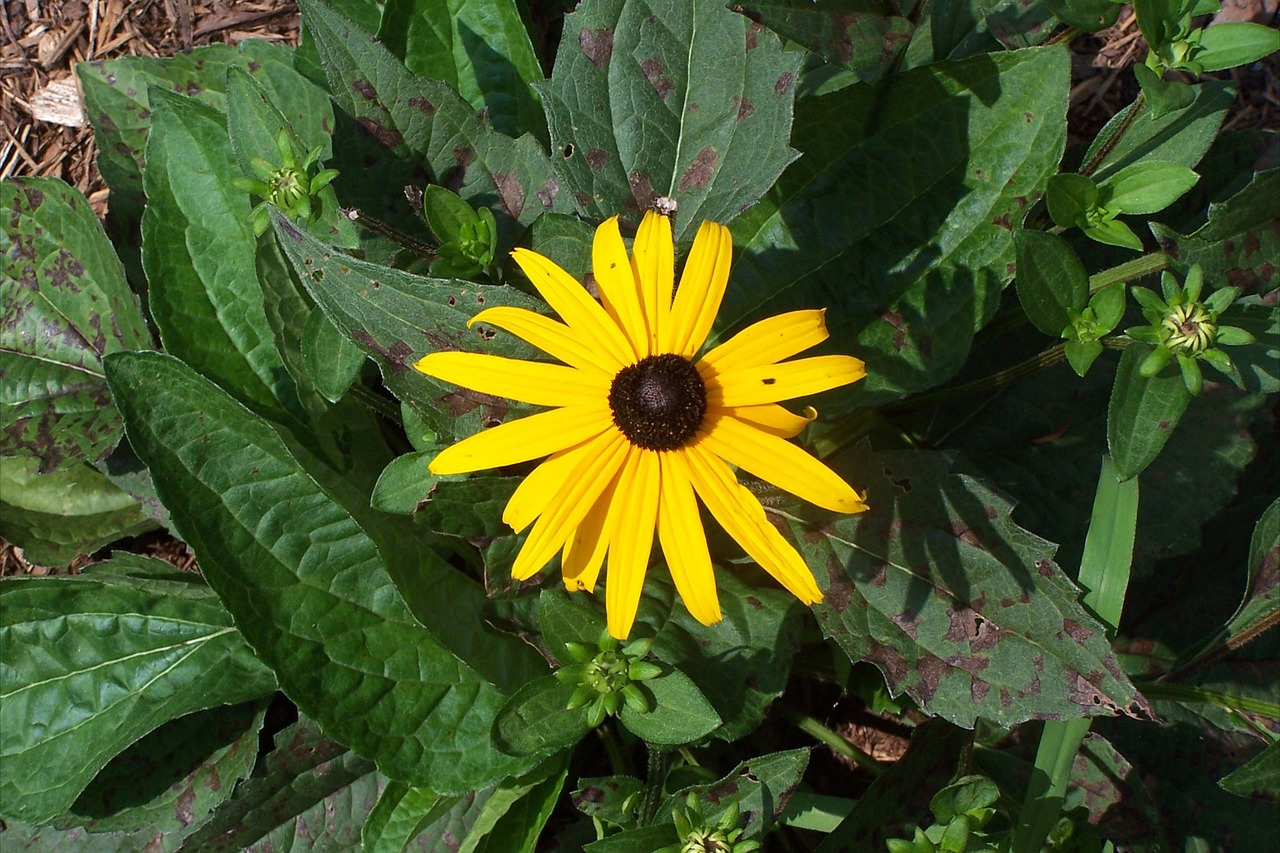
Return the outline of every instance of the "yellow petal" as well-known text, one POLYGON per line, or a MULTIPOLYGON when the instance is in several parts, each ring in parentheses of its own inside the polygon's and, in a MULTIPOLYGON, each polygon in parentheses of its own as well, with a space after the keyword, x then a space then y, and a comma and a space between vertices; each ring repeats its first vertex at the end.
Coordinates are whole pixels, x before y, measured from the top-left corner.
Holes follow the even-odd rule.
POLYGON ((555 406, 589 405, 607 401, 610 380, 597 370, 589 373, 569 366, 527 361, 479 353, 446 351, 428 354, 415 363, 415 368, 425 374, 479 392, 538 405, 555 406))
POLYGON ((721 416, 706 418, 696 440, 700 446, 729 462, 813 504, 839 512, 852 513, 864 511, 867 507, 856 491, 822 463, 794 444, 729 417, 721 416))
POLYGON ((637 361, 649 354, 648 332, 640 302, 639 286, 619 230, 617 216, 608 219, 596 229, 593 242, 592 269, 603 306, 622 329, 632 345, 632 351, 637 361))
POLYGON ((865 376, 865 367, 861 360, 845 355, 828 355, 722 372, 704 366, 700 371, 706 385, 709 406, 747 406, 778 402, 817 393, 852 383, 865 376))
POLYGON ((657 452, 632 447, 620 477, 616 497, 619 507, 610 531, 609 563, 606 584, 606 605, 608 630, 616 639, 626 639, 632 627, 638 607, 654 537, 660 490, 660 470, 657 452))
POLYGON ((618 434, 606 403, 561 408, 536 414, 481 431, 441 451, 429 465, 430 472, 438 475, 464 473, 519 463, 540 458, 570 447, 602 433, 618 434))
POLYGON ((795 311, 773 316, 753 324, 710 351, 699 362, 699 366, 714 367, 717 372, 729 372, 751 367, 771 364, 801 352, 827 339, 828 335, 824 319, 825 309, 795 311))
POLYGON ((811 604, 821 600, 822 596, 810 571, 799 554, 769 522, 759 501, 738 482, 726 463, 694 442, 683 450, 688 460, 692 485, 712 514, 731 537, 737 541, 751 558, 805 604, 811 604))
POLYGON ((633 244, 633 269, 640 284, 641 304, 648 332, 648 350, 645 355, 669 352, 667 339, 671 336, 670 316, 674 276, 674 249, 670 220, 651 210, 645 214, 633 244))
POLYGON ((634 361, 629 344, 618 325, 575 279, 548 258, 526 249, 517 248, 510 254, 550 306, 597 354, 597 361, 611 373, 634 361))
POLYGON ((696 236, 683 270, 673 305, 671 323, 670 351, 691 359, 705 341, 722 302, 732 260, 732 240, 729 230, 718 223, 703 221, 696 236))
POLYGON ((676 589, 691 615, 704 625, 714 624, 722 619, 712 565, 690 477, 688 461, 680 451, 659 454, 661 469, 661 495, 659 504, 658 527, 659 540, 676 589))
POLYGON ((579 526, 613 479, 626 456, 629 445, 623 435, 611 427, 589 442, 582 458, 534 525, 512 568, 512 575, 517 580, 525 580, 540 570, 563 545, 579 526))
POLYGON ((727 407, 715 407, 708 410, 711 416, 728 416, 747 423, 772 434, 784 438, 792 438, 796 436, 817 417, 817 411, 812 407, 806 407, 802 415, 797 415, 782 407, 774 404, 727 407))
POLYGON ((562 576, 566 589, 573 591, 594 591, 609 543, 609 520, 615 513, 616 502, 615 498, 619 476, 615 474, 614 478, 601 494, 580 524, 566 542, 562 558, 562 576))
POLYGON ((529 475, 525 477, 510 498, 504 510, 503 521, 518 534, 545 511, 551 500, 560 489, 586 454, 590 445, 589 441, 570 448, 554 453, 536 467, 529 475))
POLYGON ((486 309, 475 316, 467 323, 469 328, 478 323, 488 323, 504 330, 535 346, 554 358, 581 370, 599 372, 611 377, 601 366, 598 354, 585 344, 580 339, 568 325, 526 309, 504 306, 486 309))

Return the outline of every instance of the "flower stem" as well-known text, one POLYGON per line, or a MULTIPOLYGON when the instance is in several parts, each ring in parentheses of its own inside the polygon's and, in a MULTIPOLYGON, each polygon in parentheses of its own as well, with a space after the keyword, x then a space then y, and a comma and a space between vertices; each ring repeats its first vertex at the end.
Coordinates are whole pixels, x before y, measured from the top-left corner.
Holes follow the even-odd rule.
POLYGON ((1089 280, 1090 294, 1094 294, 1113 284, 1132 281, 1168 269, 1169 255, 1159 250, 1092 275, 1089 280))
POLYGON ((1148 699, 1160 699, 1185 703, 1210 705, 1238 714, 1254 714, 1273 720, 1280 720, 1280 704, 1250 697, 1223 693, 1193 686, 1171 684, 1164 682, 1153 681, 1136 683, 1135 687, 1148 699))
POLYGON ((358 209, 354 208, 343 208, 341 212, 354 223, 366 229, 374 232, 388 239, 402 247, 425 259, 434 259, 437 255, 436 247, 408 235, 388 224, 368 216, 358 209))
POLYGON ((648 826, 653 822, 661 800, 668 769, 669 757, 667 753, 646 742, 648 757, 647 771, 639 815, 639 826, 648 826))
POLYGON ((1088 176, 1093 174, 1098 168, 1106 157, 1111 153, 1134 123, 1145 106, 1145 93, 1140 91, 1115 131, 1099 148, 1093 157, 1080 169, 1080 174, 1088 176))
POLYGON ((1015 365, 976 380, 914 397, 899 403, 883 407, 882 412, 891 415, 914 411, 942 403, 980 393, 1000 391, 1014 382, 1042 368, 1054 365, 1065 359, 1065 344, 1057 344, 1015 365))
POLYGON ((882 772, 883 766, 869 754, 859 749, 843 737, 816 719, 780 702, 776 702, 774 706, 785 717, 803 731, 830 748, 834 752, 847 759, 876 776, 882 772))

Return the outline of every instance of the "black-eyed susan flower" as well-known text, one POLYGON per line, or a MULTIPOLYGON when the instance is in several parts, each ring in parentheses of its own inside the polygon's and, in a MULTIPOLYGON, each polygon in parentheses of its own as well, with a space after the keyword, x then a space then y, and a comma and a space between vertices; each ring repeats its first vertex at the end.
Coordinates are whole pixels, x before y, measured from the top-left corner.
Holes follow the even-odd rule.
POLYGON ((534 345, 562 363, 533 362, 475 353, 437 351, 415 364, 423 373, 467 388, 552 409, 485 430, 443 450, 429 465, 434 474, 464 473, 545 458, 518 487, 505 508, 503 520, 517 532, 530 531, 511 569, 516 580, 531 578, 560 551, 564 583, 571 589, 593 591, 607 554, 606 610, 609 633, 626 639, 634 621, 656 533, 677 590, 692 615, 708 626, 722 618, 698 498, 752 559, 807 605, 821 600, 821 593, 801 556, 767 519, 760 501, 738 481, 733 465, 821 507, 848 514, 866 509, 862 497, 826 466, 790 442, 815 415, 795 415, 778 403, 851 383, 866 375, 862 361, 846 355, 830 355, 786 360, 828 338, 822 310, 800 310, 762 320, 696 358, 710 331, 726 288, 733 246, 727 228, 707 221, 700 227, 673 298, 674 252, 670 221, 652 211, 643 218, 629 258, 615 217, 603 222, 594 235, 593 266, 600 302, 554 262, 532 251, 517 248, 512 256, 562 322, 518 307, 496 307, 480 312, 470 322, 494 325, 534 345))

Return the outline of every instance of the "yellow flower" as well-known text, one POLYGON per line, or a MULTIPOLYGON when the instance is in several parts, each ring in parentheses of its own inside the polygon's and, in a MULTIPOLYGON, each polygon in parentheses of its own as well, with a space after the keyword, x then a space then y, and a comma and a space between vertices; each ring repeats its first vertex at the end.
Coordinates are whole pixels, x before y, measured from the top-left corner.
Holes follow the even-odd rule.
POLYGON ((465 352, 432 352, 415 365, 423 373, 476 391, 554 408, 474 434, 439 453, 429 466, 434 474, 466 473, 547 457, 518 487, 504 510, 503 520, 518 533, 533 525, 511 571, 518 581, 532 577, 562 550, 562 574, 568 589, 593 590, 608 552, 606 603, 609 633, 624 640, 634 621, 656 532, 677 590, 693 616, 708 626, 721 618, 713 571, 695 494, 750 557, 807 605, 821 600, 821 593, 801 556, 767 519, 760 501, 738 482, 731 464, 821 507, 850 514, 867 509, 862 497, 832 471, 789 441, 817 414, 795 415, 776 403, 851 383, 865 376, 864 363, 850 356, 832 355, 782 361, 827 339, 823 310, 797 311, 761 320, 694 361, 712 327, 728 278, 733 244, 726 227, 703 221, 673 297, 674 253, 670 221, 651 211, 643 218, 629 259, 615 216, 595 230, 593 264, 600 302, 550 259, 520 248, 512 256, 562 322, 513 306, 486 309, 471 319, 507 330, 562 362, 554 365, 465 352))

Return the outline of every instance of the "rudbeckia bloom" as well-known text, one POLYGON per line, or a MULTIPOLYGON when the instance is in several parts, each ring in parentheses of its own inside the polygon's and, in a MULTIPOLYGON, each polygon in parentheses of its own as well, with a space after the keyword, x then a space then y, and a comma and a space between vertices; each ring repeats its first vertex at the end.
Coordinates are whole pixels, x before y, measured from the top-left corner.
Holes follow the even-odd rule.
POLYGON ((710 331, 726 288, 733 246, 726 227, 703 221, 673 297, 674 251, 670 221, 651 211, 643 218, 629 258, 615 216, 595 231, 592 261, 600 302, 554 262, 530 250, 516 249, 512 256, 562 322, 516 307, 483 310, 470 321, 499 327, 546 352, 563 364, 524 361, 477 353, 435 352, 416 362, 420 372, 476 391, 554 408, 482 431, 441 451, 428 466, 436 474, 466 473, 547 457, 519 484, 502 517, 518 533, 533 526, 511 569, 516 580, 528 579, 561 551, 563 580, 569 589, 593 590, 608 553, 606 602, 608 629, 615 638, 627 638, 634 621, 656 532, 676 589, 693 616, 708 626, 722 617, 697 498, 752 559, 807 605, 821 600, 821 593, 801 556, 767 519, 761 503, 736 477, 733 465, 821 507, 849 514, 867 509, 860 495, 831 470, 789 441, 812 419, 778 406, 779 402, 849 384, 865 376, 864 363, 850 356, 830 355, 783 361, 828 338, 822 310, 800 310, 759 321, 695 360, 710 331))

